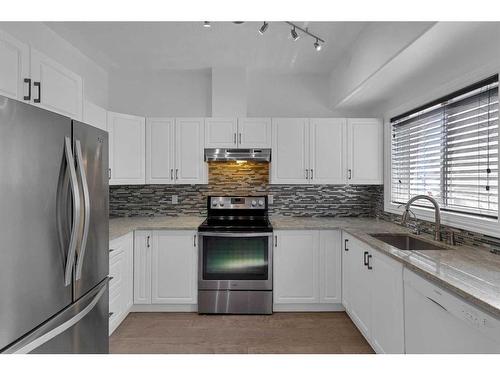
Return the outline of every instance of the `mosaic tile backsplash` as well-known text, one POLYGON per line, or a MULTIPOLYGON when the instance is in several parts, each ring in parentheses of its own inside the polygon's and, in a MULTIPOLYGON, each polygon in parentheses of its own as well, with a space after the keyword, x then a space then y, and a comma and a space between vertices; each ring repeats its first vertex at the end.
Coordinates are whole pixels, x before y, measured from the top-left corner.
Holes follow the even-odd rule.
POLYGON ((209 167, 209 180, 207 185, 134 185, 110 186, 110 216, 159 216, 206 215, 206 196, 211 195, 273 195, 273 203, 270 207, 270 213, 275 215, 296 216, 364 217, 375 216, 376 205, 383 193, 382 186, 364 185, 359 186, 339 185, 269 185, 269 164, 253 162, 242 163, 230 162, 210 162, 209 167), (177 195, 179 203, 175 205, 171 204, 172 195, 177 195))

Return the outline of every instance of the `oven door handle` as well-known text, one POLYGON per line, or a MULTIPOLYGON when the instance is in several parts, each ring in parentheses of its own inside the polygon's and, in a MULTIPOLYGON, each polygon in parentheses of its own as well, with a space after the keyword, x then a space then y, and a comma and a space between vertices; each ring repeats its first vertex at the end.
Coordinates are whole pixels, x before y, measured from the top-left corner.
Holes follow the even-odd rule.
POLYGON ((249 232, 251 233, 244 232, 240 233, 230 232, 198 232, 199 237, 234 237, 232 238, 241 237, 272 237, 274 233, 270 232, 249 232))

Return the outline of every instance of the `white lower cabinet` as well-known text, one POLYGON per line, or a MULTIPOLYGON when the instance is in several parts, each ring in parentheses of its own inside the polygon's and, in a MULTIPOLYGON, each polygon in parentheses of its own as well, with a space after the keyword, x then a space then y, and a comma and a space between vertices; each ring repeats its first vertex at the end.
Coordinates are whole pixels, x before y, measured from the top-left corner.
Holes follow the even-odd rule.
POLYGON ((344 232, 343 237, 342 263, 343 271, 343 303, 350 317, 377 353, 404 353, 404 326, 403 303, 403 265, 344 232))
MULTIPOLYGON (((197 232, 190 230, 157 230, 153 231, 136 231, 134 255, 134 304, 139 305, 176 305, 173 309, 179 311, 193 311, 193 308, 185 308, 189 305, 195 306, 197 302, 197 232)), ((156 310, 152 307, 140 310, 156 310)), ((169 312, 168 306, 162 310, 169 312)))
POLYGON ((109 269, 109 335, 111 335, 118 326, 127 316, 133 304, 133 295, 132 291, 133 279, 133 233, 130 233, 110 242, 109 269))
POLYGON ((275 311, 310 311, 333 310, 341 308, 341 272, 340 231, 296 230, 275 231, 273 254, 274 261, 273 272, 273 302, 275 311))
POLYGON ((192 231, 155 231, 153 234, 152 253, 151 280, 151 303, 156 304, 197 304, 197 259, 196 232, 192 231))

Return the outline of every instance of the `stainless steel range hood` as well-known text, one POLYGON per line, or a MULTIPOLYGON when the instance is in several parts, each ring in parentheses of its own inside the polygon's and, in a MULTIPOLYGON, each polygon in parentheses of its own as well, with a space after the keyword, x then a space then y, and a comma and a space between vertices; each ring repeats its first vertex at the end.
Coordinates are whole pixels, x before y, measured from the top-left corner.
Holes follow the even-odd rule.
POLYGON ((212 148, 210 149, 205 149, 204 158, 205 156, 205 161, 248 161, 267 162, 271 162, 271 149, 240 149, 218 148, 212 148))

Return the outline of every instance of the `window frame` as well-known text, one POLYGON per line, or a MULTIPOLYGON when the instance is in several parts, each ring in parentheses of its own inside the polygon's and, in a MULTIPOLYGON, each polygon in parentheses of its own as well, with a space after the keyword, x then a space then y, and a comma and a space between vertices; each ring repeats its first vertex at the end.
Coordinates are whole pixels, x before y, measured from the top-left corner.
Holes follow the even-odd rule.
MULTIPOLYGON (((500 235, 500 204, 499 202, 498 213, 499 218, 491 218, 444 210, 441 211, 441 223, 443 224, 462 229, 470 230, 479 233, 499 237, 500 235)), ((384 172, 384 211, 394 214, 402 215, 405 207, 392 202, 391 192, 392 170, 392 131, 391 120, 400 116, 386 116, 384 123, 384 172)), ((448 93, 452 91, 452 94, 441 95, 440 99, 435 99, 427 100, 428 104, 418 106, 414 109, 410 111, 399 111, 404 115, 432 104, 443 100, 447 97, 454 95, 458 92, 466 90, 475 85, 492 77, 485 79, 476 81, 468 85, 461 84, 456 90, 448 90, 448 93)), ((434 210, 430 208, 413 205, 411 210, 416 214, 417 218, 427 221, 434 222, 434 210)), ((500 156, 500 142, 498 142, 498 151, 500 156)), ((500 172, 498 176, 500 187, 500 172)), ((426 101, 422 100, 421 103, 426 101)))

